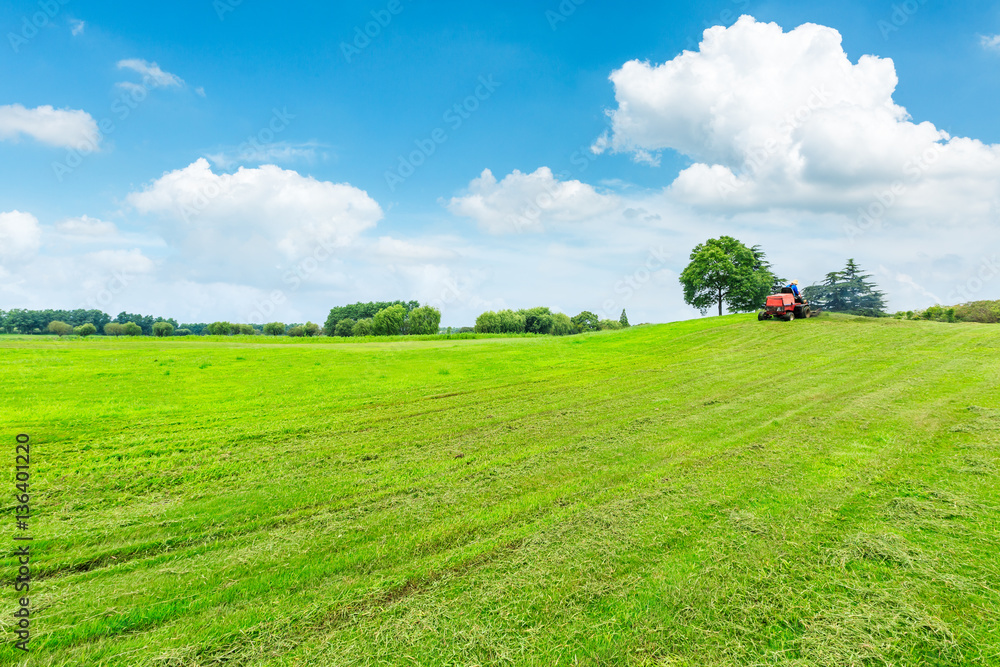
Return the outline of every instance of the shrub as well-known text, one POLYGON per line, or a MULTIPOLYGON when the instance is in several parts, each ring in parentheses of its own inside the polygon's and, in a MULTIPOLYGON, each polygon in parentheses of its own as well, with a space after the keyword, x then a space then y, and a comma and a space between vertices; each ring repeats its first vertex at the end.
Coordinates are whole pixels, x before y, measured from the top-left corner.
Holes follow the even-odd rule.
POLYGON ((598 327, 601 330, 617 330, 622 328, 621 322, 609 319, 599 320, 598 327))
POLYGON ((977 301, 959 305, 955 307, 955 317, 957 321, 968 322, 991 323, 1000 323, 1000 301, 977 301))
POLYGON ((129 322, 124 325, 124 335, 129 336, 142 336, 143 334, 142 328, 137 324, 133 322, 129 322))
POLYGON ((589 311, 584 311, 572 318, 572 322, 576 325, 579 330, 584 331, 595 331, 599 329, 600 318, 597 315, 589 311))
POLYGON ((336 325, 334 332, 335 335, 341 337, 352 337, 354 329, 357 323, 351 318, 341 319, 336 325))
POLYGON ((62 336, 73 334, 73 327, 65 322, 59 321, 51 321, 48 326, 48 331, 55 334, 61 338, 62 336))
POLYGON ((112 322, 104 325, 104 331, 105 335, 118 337, 125 334, 124 327, 121 323, 112 322))
POLYGON ((189 336, 192 335, 191 329, 181 328, 176 330, 175 330, 173 336, 177 337, 189 336))
POLYGON ((252 325, 248 324, 238 324, 238 333, 241 335, 256 335, 257 333, 256 329, 252 325))
POLYGON ((288 330, 287 335, 293 337, 305 337, 306 334, 304 325, 298 325, 292 327, 288 330))
POLYGON ((173 325, 168 322, 157 322, 152 326, 153 335, 157 337, 168 337, 173 335, 174 331, 173 325))
POLYGON ((74 333, 80 336, 85 338, 96 333, 98 329, 91 323, 86 323, 74 328, 74 333))
POLYGON ((320 331, 321 329, 319 325, 311 322, 307 322, 304 326, 305 335, 309 337, 314 337, 320 335, 320 331))
POLYGON ((264 325, 263 328, 263 334, 270 336, 279 336, 284 335, 286 328, 284 323, 276 322, 272 322, 264 325))
POLYGON ((208 331, 210 335, 219 336, 227 336, 232 334, 232 325, 228 322, 214 322, 207 327, 208 331))

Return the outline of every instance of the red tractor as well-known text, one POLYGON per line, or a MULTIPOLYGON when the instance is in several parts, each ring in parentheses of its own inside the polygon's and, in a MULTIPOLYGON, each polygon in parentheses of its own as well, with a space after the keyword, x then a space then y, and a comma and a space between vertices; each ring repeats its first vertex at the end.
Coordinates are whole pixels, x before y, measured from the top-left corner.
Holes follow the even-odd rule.
POLYGON ((779 293, 768 296, 764 310, 757 315, 759 321, 777 318, 786 321, 791 321, 797 318, 807 318, 820 314, 812 311, 806 299, 795 296, 791 289, 786 287, 779 293))

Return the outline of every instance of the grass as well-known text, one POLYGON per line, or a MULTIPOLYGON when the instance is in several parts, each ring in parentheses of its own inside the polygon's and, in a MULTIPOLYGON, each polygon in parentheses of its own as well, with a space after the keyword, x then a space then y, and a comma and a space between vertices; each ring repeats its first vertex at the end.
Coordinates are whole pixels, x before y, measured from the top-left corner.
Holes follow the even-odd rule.
MULTIPOLYGON (((14 433, 32 435, 34 618, 30 663, 6 641, 0 648, 0 664, 172 666, 217 665, 1000 665, 1000 485, 1000 330, 987 326, 829 317, 784 324, 732 316, 582 336, 287 345, 264 340, 0 340, 1 419, 13 466, 14 433)), ((11 584, 17 567, 8 556, 0 564, 3 585, 11 584)))

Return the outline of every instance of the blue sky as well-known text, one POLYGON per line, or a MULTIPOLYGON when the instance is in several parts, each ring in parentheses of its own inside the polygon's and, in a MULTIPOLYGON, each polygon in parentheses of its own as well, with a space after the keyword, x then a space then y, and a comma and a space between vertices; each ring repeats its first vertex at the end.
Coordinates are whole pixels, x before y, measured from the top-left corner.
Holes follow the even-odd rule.
POLYGON ((291 11, 248 0, 179 2, 164 6, 45 0, 0 3, 0 243, 0 308, 89 306, 197 320, 323 320, 330 306, 359 300, 418 299, 441 307, 445 324, 469 324, 482 309, 547 305, 574 314, 585 308, 615 317, 625 307, 632 321, 665 321, 699 316, 681 300, 677 277, 693 244, 723 233, 763 246, 782 274, 810 284, 855 256, 889 294, 892 309, 998 296, 1000 277, 989 274, 997 239, 996 102, 1000 73, 1000 8, 994 3, 803 3, 732 1, 701 3, 567 1, 487 3, 397 1, 309 3, 291 11), (819 90, 821 98, 786 135, 773 129, 819 90), (709 53, 699 43, 717 25, 720 48, 709 53), (755 140, 764 147, 774 133, 776 145, 753 159, 755 140), (861 66, 864 56, 877 56, 880 65, 861 66), (719 184, 736 177, 734 194, 719 184), (859 225, 860 210, 878 214, 859 225), (785 110, 775 100, 800 100, 785 110), (884 118, 888 98, 896 110, 884 118))

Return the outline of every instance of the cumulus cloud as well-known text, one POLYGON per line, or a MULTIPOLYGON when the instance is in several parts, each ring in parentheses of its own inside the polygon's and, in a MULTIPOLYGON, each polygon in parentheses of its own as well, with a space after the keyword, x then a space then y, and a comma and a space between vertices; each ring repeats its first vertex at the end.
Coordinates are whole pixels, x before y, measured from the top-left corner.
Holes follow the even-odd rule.
MULTIPOLYGON (((179 76, 165 71, 155 62, 151 63, 140 59, 126 59, 118 62, 118 68, 134 71, 142 76, 142 83, 141 87, 148 88, 173 87, 182 87, 185 83, 179 76)), ((139 87, 135 83, 122 82, 118 86, 129 88, 139 87)))
POLYGON ((550 223, 571 223, 589 220, 615 209, 620 204, 617 197, 600 193, 591 186, 577 180, 559 181, 548 167, 543 167, 529 174, 515 170, 499 182, 488 168, 480 176, 471 182, 466 195, 452 198, 447 205, 448 210, 456 215, 473 219, 486 231, 496 234, 541 231, 550 223))
POLYGON ((24 260, 35 254, 41 245, 41 228, 37 219, 34 215, 15 210, 10 212, 0 212, 0 259, 5 261, 14 260, 24 260))
POLYGON ((126 200, 136 211, 157 218, 162 224, 162 233, 172 245, 183 247, 186 259, 199 266, 202 273, 214 266, 219 271, 239 266, 241 273, 259 276, 265 268, 315 255, 327 257, 336 249, 351 246, 362 232, 375 226, 383 216, 382 208, 365 192, 353 186, 322 181, 271 165, 251 169, 242 168, 231 174, 213 172, 207 160, 200 159, 188 167, 167 173, 141 190, 130 194, 126 200))
POLYGON ((898 78, 892 60, 865 55, 853 64, 843 50, 840 33, 831 28, 808 23, 786 33, 775 23, 760 23, 746 15, 730 28, 718 26, 705 31, 699 52, 686 52, 661 65, 632 60, 611 75, 619 108, 611 112, 611 133, 596 142, 593 149, 629 152, 646 162, 668 148, 690 157, 696 163, 681 172, 669 190, 678 201, 723 210, 782 207, 846 213, 888 198, 895 213, 916 214, 939 223, 958 211, 974 213, 980 222, 986 221, 1000 192, 1000 149, 972 139, 952 137, 929 122, 914 122, 905 109, 892 101, 898 78))
POLYGON ((987 50, 1000 52, 1000 34, 996 35, 988 36, 980 36, 980 42, 982 47, 987 50))
POLYGON ((441 246, 409 241, 386 236, 378 239, 372 250, 383 259, 405 261, 411 260, 422 261, 429 261, 451 259, 458 256, 454 250, 441 246))
POLYGON ((40 142, 52 146, 71 149, 96 149, 101 141, 97 123, 91 115, 81 110, 58 109, 45 105, 30 110, 19 104, 0 106, 0 140, 19 140, 22 135, 31 137, 40 142))

